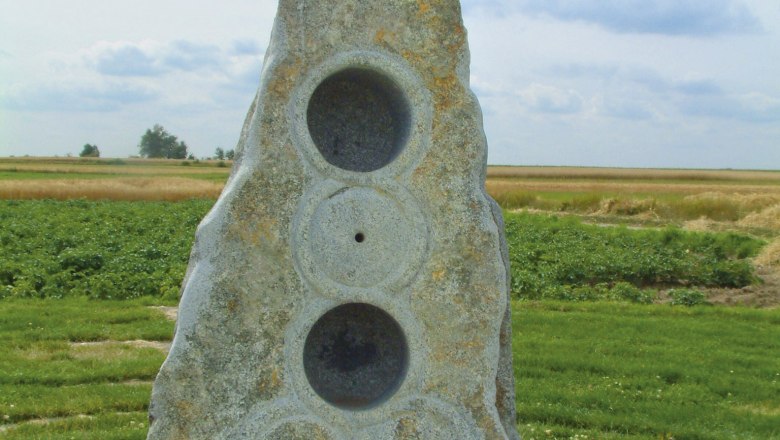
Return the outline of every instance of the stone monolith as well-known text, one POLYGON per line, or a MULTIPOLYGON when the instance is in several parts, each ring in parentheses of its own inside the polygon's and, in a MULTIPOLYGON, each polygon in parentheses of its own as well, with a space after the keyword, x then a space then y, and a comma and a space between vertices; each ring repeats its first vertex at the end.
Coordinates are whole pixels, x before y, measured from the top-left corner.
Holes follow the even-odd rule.
POLYGON ((281 0, 257 93, 242 130, 232 174, 220 198, 198 228, 184 283, 173 346, 155 381, 151 403, 149 439, 347 439, 384 440, 516 439, 508 289, 508 263, 500 208, 485 194, 486 144, 479 105, 469 88, 469 53, 458 0, 281 0))

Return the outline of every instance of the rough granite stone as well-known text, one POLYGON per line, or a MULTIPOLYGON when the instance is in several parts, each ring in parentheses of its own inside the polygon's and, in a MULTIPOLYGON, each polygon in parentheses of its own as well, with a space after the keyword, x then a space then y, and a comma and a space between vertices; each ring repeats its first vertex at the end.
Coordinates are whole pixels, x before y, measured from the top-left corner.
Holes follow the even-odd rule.
POLYGON ((219 200, 198 228, 184 284, 173 346, 155 381, 151 402, 149 439, 387 439, 516 439, 508 286, 508 262, 500 208, 485 194, 486 144, 479 105, 469 88, 469 57, 459 0, 281 0, 257 95, 242 130, 232 174, 219 200))

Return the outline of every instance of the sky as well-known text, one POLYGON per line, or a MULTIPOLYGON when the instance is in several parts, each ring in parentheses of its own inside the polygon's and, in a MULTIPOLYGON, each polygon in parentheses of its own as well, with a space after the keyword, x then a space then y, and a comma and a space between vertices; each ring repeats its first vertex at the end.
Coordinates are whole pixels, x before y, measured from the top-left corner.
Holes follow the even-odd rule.
MULTIPOLYGON (((471 51, 471 85, 482 105, 490 164, 695 168, 780 169, 780 3, 776 0, 461 0, 471 51)), ((77 156, 85 142, 98 145, 104 158, 138 155, 138 143, 145 130, 158 123, 185 142, 197 157, 212 156, 216 148, 234 149, 246 113, 256 90, 276 8, 276 0, 230 0, 220 3, 202 0, 0 0, 0 156, 77 156)))

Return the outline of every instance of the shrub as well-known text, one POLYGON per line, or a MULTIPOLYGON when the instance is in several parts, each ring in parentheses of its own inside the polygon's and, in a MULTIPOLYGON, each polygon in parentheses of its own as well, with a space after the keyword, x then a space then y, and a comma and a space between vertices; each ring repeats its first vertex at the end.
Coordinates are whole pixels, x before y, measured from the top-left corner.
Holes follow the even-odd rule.
POLYGON ((626 282, 617 282, 612 288, 610 293, 613 298, 618 299, 626 300, 637 303, 648 304, 652 303, 655 297, 655 293, 649 290, 644 290, 626 282))
POLYGON ((504 191, 493 194, 494 198, 499 205, 507 209, 517 209, 529 206, 537 200, 537 196, 526 191, 520 190, 514 190, 510 191, 504 191))
POLYGON ((669 290, 668 295, 672 298, 671 305, 677 305, 692 306, 704 304, 708 304, 705 294, 699 290, 687 288, 678 288, 669 290))

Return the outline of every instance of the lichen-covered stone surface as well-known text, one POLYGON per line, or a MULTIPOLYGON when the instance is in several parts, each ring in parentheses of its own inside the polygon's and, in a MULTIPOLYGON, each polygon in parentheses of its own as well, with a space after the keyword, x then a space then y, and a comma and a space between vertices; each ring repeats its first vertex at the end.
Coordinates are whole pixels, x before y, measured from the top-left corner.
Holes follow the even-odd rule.
POLYGON ((486 145, 479 106, 469 87, 469 54, 458 0, 281 0, 257 95, 243 129, 232 174, 223 194, 199 227, 183 289, 175 336, 169 356, 155 381, 150 410, 150 439, 517 439, 512 376, 507 258, 500 210, 485 193, 486 145))

